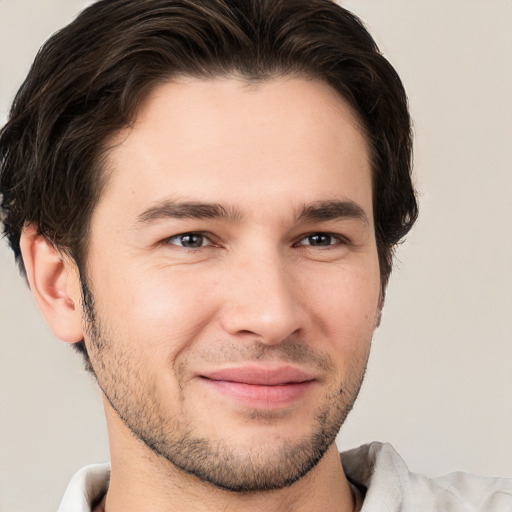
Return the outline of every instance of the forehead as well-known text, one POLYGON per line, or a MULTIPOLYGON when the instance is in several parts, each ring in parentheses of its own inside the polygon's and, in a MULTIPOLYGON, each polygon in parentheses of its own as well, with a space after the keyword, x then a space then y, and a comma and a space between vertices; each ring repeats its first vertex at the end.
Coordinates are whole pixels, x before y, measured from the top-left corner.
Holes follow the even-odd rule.
POLYGON ((190 78, 163 84, 157 87, 142 105, 132 125, 121 132, 108 156, 108 181, 97 208, 123 200, 125 205, 141 208, 169 197, 231 204, 262 209, 287 205, 296 209, 303 204, 318 200, 342 199, 346 196, 361 203, 363 208, 371 210, 371 186, 369 149, 361 124, 350 106, 328 85, 318 81, 295 78, 277 79, 256 83, 249 83, 236 79, 203 80, 190 78))

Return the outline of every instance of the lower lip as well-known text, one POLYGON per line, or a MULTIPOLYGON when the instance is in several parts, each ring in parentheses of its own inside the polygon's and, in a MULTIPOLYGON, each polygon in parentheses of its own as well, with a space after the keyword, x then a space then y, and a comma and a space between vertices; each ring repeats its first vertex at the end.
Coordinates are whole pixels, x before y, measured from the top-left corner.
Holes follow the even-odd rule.
POLYGON ((236 400, 252 406, 269 409, 282 407, 291 404, 301 398, 313 384, 313 381, 309 381, 297 383, 291 383, 280 385, 259 385, 228 381, 214 380, 206 378, 200 379, 207 385, 215 390, 236 400))

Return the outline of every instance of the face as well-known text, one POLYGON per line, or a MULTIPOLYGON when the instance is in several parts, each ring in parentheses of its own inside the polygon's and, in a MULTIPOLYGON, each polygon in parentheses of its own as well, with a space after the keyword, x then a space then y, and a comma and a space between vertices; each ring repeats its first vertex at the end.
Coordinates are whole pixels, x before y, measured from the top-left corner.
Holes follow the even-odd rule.
POLYGON ((108 182, 92 218, 86 277, 94 304, 86 320, 85 339, 97 380, 107 399, 107 416, 121 423, 163 461, 215 485, 239 492, 284 487, 312 469, 332 443, 360 388, 378 313, 380 279, 372 213, 372 190, 368 147, 356 118, 349 107, 326 84, 298 79, 273 80, 252 86, 237 80, 189 80, 160 85, 146 101, 132 127, 120 134, 108 157, 108 182))

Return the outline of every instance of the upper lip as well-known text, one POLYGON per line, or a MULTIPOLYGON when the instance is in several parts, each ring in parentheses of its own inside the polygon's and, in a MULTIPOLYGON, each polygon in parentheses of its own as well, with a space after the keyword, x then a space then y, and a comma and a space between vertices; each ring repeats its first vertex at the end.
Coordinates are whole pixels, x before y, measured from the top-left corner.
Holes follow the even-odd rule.
POLYGON ((251 366, 247 366, 228 368, 210 371, 201 374, 200 376, 211 380, 224 381, 256 385, 264 385, 271 386, 307 382, 316 379, 312 374, 304 370, 288 365, 276 367, 270 368, 251 366))

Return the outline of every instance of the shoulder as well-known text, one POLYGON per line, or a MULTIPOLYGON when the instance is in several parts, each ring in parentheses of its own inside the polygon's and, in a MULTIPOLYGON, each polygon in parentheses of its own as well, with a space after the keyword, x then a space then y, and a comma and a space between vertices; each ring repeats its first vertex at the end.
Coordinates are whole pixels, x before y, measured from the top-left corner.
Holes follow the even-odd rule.
POLYGON ((484 512, 512 512, 512 479, 502 478, 487 478, 461 472, 453 473, 437 478, 431 478, 409 471, 405 463, 390 444, 372 443, 340 454, 342 463, 349 480, 366 490, 366 496, 362 512, 421 512, 442 510, 452 512, 480 511, 484 512))

